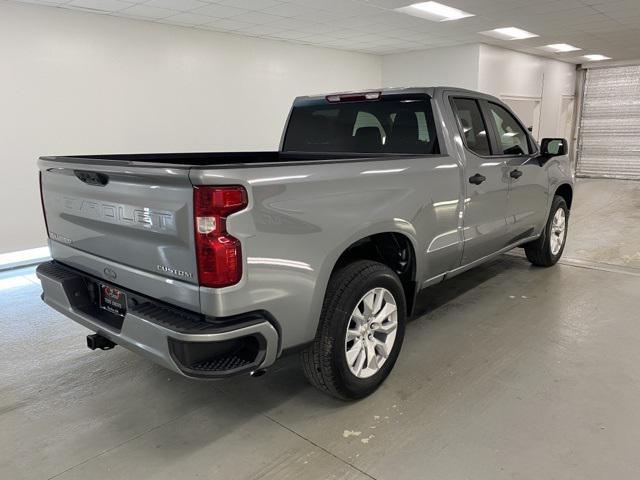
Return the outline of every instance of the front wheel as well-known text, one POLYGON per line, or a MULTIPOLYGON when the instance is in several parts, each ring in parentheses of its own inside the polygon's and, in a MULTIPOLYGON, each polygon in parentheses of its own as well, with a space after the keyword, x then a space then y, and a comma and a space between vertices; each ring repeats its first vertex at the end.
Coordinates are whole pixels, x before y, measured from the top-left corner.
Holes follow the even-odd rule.
POLYGON ((563 253, 566 242, 569 212, 566 202, 562 197, 556 195, 553 200, 548 220, 542 233, 539 239, 524 246, 525 252, 528 259, 531 263, 537 266, 549 267, 555 264, 559 260, 563 253))
POLYGON ((316 337, 313 342, 301 355, 303 367, 307 377, 314 386, 324 392, 341 399, 353 399, 362 398, 374 392, 389 374, 398 356, 404 337, 406 314, 406 303, 402 285, 396 274, 386 266, 377 262, 363 260, 347 265, 331 277, 327 290, 316 337))

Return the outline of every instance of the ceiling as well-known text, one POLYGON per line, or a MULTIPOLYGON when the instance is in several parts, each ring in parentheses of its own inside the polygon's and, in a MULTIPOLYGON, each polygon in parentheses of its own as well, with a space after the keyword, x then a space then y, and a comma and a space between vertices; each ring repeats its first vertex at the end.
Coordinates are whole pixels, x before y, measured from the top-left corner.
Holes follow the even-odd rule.
POLYGON ((472 43, 486 43, 576 63, 584 63, 583 54, 603 54, 615 60, 640 60, 640 0, 439 0, 444 4, 467 11, 475 16, 453 21, 435 22, 393 11, 397 8, 422 0, 15 0, 70 9, 203 29, 381 55, 472 43), (500 27, 518 27, 540 35, 535 38, 508 41, 495 39, 478 33, 500 27), (558 54, 546 52, 537 47, 556 43, 566 43, 580 47, 581 51, 558 54))

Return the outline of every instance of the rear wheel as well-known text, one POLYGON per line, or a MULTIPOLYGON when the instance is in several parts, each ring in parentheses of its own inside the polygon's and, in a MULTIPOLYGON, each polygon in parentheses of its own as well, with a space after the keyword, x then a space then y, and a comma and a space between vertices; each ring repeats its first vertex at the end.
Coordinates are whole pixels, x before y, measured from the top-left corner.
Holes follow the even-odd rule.
POLYGON ((554 265, 561 257, 565 247, 567 232, 569 212, 567 205, 564 199, 559 196, 555 196, 552 203, 550 214, 542 234, 539 239, 524 246, 526 256, 533 265, 548 267, 554 265))
POLYGON ((371 261, 357 261, 343 268, 332 276, 327 291, 315 340, 301 355, 305 374, 313 385, 324 392, 342 399, 355 399, 364 397, 374 392, 389 374, 395 363, 403 341, 406 317, 406 305, 403 288, 396 274, 385 265, 371 261))

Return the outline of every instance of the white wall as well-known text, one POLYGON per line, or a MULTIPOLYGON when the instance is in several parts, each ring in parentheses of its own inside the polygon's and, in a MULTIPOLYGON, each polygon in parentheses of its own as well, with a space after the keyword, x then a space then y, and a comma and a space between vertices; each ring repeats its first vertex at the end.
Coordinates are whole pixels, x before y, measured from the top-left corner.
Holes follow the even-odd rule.
POLYGON ((386 87, 392 87, 411 86, 415 87, 426 86, 449 86, 477 90, 478 85, 479 52, 480 44, 432 49, 399 54, 385 55, 382 61, 382 84, 386 87))
POLYGON ((40 210, 35 161, 39 155, 50 154, 243 150, 277 148, 282 128, 292 100, 296 95, 376 87, 380 85, 381 59, 375 56, 216 33, 45 7, 0 2, 0 214, 2 229, 0 233, 0 253, 44 245, 45 236, 40 210))
POLYGON ((564 129, 560 128, 561 109, 564 98, 574 95, 576 83, 576 72, 575 65, 547 58, 509 50, 487 45, 480 45, 479 62, 478 89, 498 97, 504 97, 541 98, 539 129, 539 138, 561 136, 565 134, 564 129))

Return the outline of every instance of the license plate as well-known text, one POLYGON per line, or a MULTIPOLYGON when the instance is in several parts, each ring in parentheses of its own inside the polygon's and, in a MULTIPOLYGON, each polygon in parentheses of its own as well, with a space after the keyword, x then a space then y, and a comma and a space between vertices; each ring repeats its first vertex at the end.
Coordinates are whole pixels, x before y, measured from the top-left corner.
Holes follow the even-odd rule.
POLYGON ((111 286, 100 283, 99 307, 113 314, 124 317, 126 313, 127 304, 126 299, 126 294, 120 290, 111 286))

